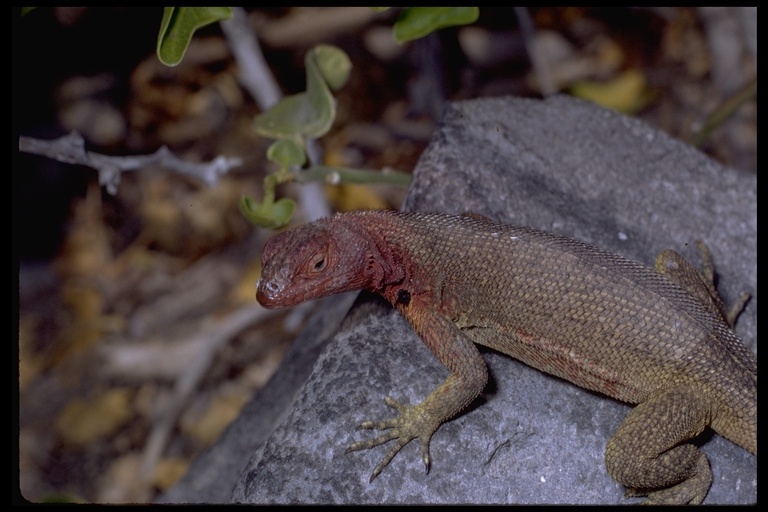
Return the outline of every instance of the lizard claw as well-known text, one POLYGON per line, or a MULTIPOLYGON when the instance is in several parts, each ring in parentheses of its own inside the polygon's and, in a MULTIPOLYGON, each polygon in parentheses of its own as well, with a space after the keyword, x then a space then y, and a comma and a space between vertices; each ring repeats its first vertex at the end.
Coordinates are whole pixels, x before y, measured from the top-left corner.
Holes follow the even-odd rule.
POLYGON ((422 457, 425 466, 425 470, 428 474, 431 464, 431 458, 429 452, 429 443, 432 435, 439 426, 439 422, 435 422, 429 415, 424 413, 419 406, 407 406, 387 397, 384 402, 389 406, 399 411, 400 415, 394 418, 378 421, 363 421, 357 429, 365 429, 388 430, 388 431, 372 439, 355 442, 347 448, 346 453, 372 448, 394 440, 395 444, 389 449, 379 464, 375 467, 369 480, 370 483, 375 479, 405 445, 417 437, 421 443, 422 457))

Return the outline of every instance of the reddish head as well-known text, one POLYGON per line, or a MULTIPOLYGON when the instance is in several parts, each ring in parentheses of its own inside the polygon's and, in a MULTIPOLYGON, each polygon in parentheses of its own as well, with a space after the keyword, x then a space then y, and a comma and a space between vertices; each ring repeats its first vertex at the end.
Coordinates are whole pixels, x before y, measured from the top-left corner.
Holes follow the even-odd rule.
POLYGON ((367 231, 359 225, 343 221, 343 215, 317 221, 277 235, 266 243, 262 256, 262 275, 257 285, 256 298, 261 305, 268 308, 277 308, 295 305, 304 301, 340 293, 374 287, 376 283, 382 276, 379 253, 367 231))

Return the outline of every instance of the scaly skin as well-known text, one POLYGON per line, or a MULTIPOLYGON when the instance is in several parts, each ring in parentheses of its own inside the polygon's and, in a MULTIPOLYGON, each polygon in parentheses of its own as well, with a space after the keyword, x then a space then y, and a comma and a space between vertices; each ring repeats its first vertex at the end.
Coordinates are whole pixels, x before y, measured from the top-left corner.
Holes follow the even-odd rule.
POLYGON ((394 419, 362 423, 361 428, 387 430, 381 436, 351 445, 350 450, 368 449, 392 440, 396 441, 371 476, 372 481, 402 448, 414 438, 421 442, 423 462, 429 467, 429 440, 438 427, 461 411, 481 392, 487 381, 487 368, 474 344, 488 346, 540 370, 636 406, 608 443, 605 459, 610 475, 638 495, 648 495, 647 503, 702 503, 713 480, 706 456, 689 441, 709 425, 722 436, 756 454, 756 359, 730 328, 738 311, 727 312, 712 284, 713 271, 708 253, 702 244, 705 266, 704 275, 678 254, 668 250, 658 256, 655 270, 575 240, 531 229, 499 224, 475 217, 381 211, 342 213, 273 237, 264 247, 262 276, 257 287, 257 300, 266 307, 283 307, 342 292, 364 289, 381 294, 405 316, 432 352, 450 371, 449 377, 418 405, 406 407, 387 397, 386 402, 401 413, 394 419))

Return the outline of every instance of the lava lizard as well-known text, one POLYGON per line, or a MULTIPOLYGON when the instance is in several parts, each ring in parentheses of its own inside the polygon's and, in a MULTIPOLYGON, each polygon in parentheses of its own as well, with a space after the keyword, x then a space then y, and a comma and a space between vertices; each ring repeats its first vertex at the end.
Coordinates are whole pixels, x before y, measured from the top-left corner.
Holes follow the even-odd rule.
POLYGON ((380 294, 402 313, 439 361, 449 369, 450 375, 417 406, 402 405, 387 396, 386 403, 400 412, 394 419, 363 422, 361 428, 386 430, 381 436, 350 445, 350 452, 396 441, 371 475, 371 482, 407 443, 418 438, 427 470, 430 464, 429 441, 438 427, 461 411, 481 393, 488 379, 487 367, 475 344, 492 348, 540 370, 630 404, 637 404, 606 445, 605 462, 609 474, 636 495, 647 495, 647 503, 702 503, 713 480, 707 457, 689 441, 707 427, 756 455, 756 357, 731 330, 734 321, 745 300, 728 312, 713 285, 713 269, 707 248, 700 244, 705 265, 703 274, 676 252, 667 249, 657 256, 654 269, 574 239, 525 227, 500 224, 476 215, 455 216, 433 213, 382 211, 357 211, 332 216, 274 236, 265 245, 262 257, 263 268, 256 295, 259 303, 268 308, 284 307, 342 292, 365 289, 380 294))

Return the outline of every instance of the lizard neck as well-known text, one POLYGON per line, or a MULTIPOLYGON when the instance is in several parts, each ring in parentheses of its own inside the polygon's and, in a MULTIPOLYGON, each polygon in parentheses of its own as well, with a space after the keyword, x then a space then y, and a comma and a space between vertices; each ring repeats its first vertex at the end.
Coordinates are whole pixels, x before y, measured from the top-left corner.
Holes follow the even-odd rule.
MULTIPOLYGON (((406 267, 403 263, 404 255, 401 247, 395 241, 394 235, 403 229, 401 220, 395 212, 385 211, 366 211, 354 215, 354 221, 348 223, 348 230, 354 231, 366 249, 364 267, 360 270, 367 274, 368 278, 366 290, 385 295, 386 290, 403 282, 406 277, 406 267)), ((347 213, 343 218, 349 218, 347 213)))

